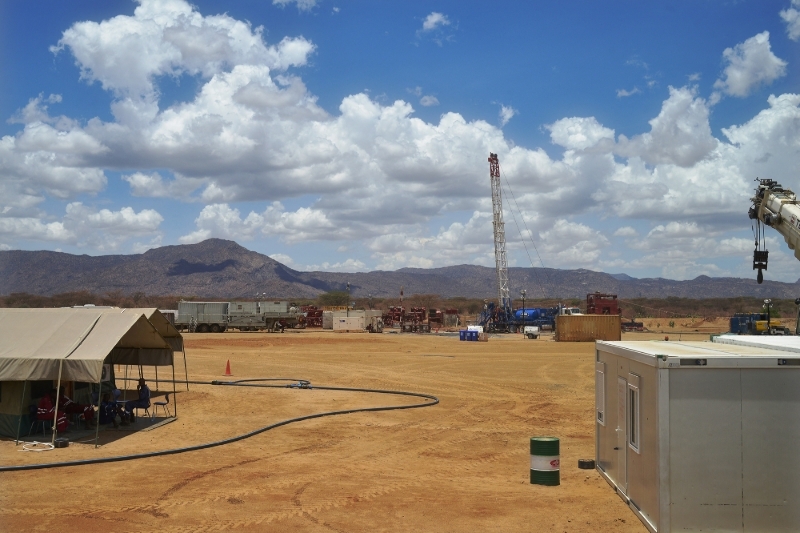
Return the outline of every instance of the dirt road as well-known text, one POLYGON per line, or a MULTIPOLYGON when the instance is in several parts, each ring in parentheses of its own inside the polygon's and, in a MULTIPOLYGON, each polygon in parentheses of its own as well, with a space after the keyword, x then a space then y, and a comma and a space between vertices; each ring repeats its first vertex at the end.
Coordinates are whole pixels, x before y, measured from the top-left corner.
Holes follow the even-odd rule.
MULTIPOLYGON (((320 385, 407 390, 435 394, 441 401, 435 407, 326 417, 289 425, 229 445, 193 452, 124 462, 0 474, 0 531, 76 531, 87 532, 310 531, 363 532, 394 531, 469 532, 483 531, 644 532, 643 526, 595 471, 578 470, 577 459, 594 457, 594 344, 526 340, 517 335, 491 338, 490 342, 459 342, 458 337, 408 334, 349 334, 287 331, 283 334, 245 333, 186 335, 190 380, 232 379, 222 377, 228 359, 235 379, 267 377, 303 378, 320 385), (551 435, 561 438, 561 487, 529 485, 529 437, 551 435)), ((347 408, 414 403, 419 399, 316 390, 226 387, 194 384, 177 390, 178 421, 148 432, 105 431, 102 448, 78 444, 45 453, 21 453, 12 441, 0 441, 0 464, 6 465, 112 456, 199 444, 248 432, 289 417, 347 408)))

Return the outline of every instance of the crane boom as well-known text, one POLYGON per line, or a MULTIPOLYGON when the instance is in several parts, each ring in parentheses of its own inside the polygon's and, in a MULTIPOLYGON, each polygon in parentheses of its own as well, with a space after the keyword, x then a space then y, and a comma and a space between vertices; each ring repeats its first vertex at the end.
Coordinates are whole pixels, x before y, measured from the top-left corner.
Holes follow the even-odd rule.
POLYGON ((499 162, 497 154, 491 153, 488 159, 490 170, 490 176, 492 193, 493 215, 494 243, 496 266, 496 272, 498 288, 498 301, 500 310, 510 316, 511 312, 511 301, 510 297, 508 271, 502 201, 499 162))
POLYGON ((763 231, 761 224, 771 227, 782 235, 797 259, 800 260, 800 207, 795 193, 783 187, 775 181, 770 179, 758 179, 759 183, 755 190, 755 196, 751 199, 753 203, 749 211, 749 218, 756 220, 757 226, 753 265, 753 269, 758 271, 758 284, 763 281, 762 270, 767 270, 768 254, 763 242, 763 231))

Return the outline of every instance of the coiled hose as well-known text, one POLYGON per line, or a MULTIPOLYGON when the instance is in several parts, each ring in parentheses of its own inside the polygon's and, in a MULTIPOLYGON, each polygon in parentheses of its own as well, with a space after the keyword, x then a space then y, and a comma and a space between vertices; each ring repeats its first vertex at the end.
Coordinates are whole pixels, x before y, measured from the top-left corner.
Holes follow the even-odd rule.
POLYGON ((344 387, 320 386, 311 386, 310 382, 306 380, 290 378, 257 378, 232 381, 221 381, 215 380, 210 382, 194 381, 190 383, 207 385, 275 388, 292 388, 371 393, 408 396, 422 398, 428 401, 422 403, 392 406, 366 407, 317 413, 283 420, 246 433, 225 439, 197 445, 145 453, 128 455, 50 463, 9 466, 0 466, 0 472, 21 471, 96 464, 125 461, 183 453, 216 447, 246 439, 267 431, 286 425, 310 419, 361 412, 385 411, 426 407, 432 406, 439 403, 439 399, 435 396, 429 394, 404 391, 344 387), (270 381, 292 381, 287 385, 276 385, 261 383, 270 381))

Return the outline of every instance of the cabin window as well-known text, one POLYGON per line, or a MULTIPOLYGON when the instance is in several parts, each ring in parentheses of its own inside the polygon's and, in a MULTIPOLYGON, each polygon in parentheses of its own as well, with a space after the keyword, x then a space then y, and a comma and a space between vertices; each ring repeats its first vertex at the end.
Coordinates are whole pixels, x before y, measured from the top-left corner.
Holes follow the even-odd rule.
POLYGON ((605 426, 605 363, 601 362, 596 362, 596 419, 599 424, 605 426))
POLYGON ((628 387, 628 443, 630 448, 639 454, 641 446, 640 437, 641 433, 640 424, 641 417, 640 410, 640 390, 639 385, 640 381, 640 377, 634 374, 629 374, 628 387))

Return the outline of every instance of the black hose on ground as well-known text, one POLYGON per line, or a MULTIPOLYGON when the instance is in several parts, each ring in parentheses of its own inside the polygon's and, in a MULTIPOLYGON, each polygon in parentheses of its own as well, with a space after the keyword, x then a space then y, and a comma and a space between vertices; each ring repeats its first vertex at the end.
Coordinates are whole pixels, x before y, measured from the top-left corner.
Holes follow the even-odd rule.
POLYGON ((0 472, 7 472, 109 463, 190 452, 219 446, 236 442, 285 425, 310 419, 361 412, 370 412, 417 408, 433 406, 439 403, 439 399, 435 396, 428 394, 403 391, 342 387, 320 386, 311 386, 310 382, 306 380, 286 378, 260 378, 232 381, 221 381, 215 380, 210 382, 190 381, 195 384, 230 386, 240 386, 270 388, 295 388, 383 394, 409 396, 426 399, 430 401, 415 404, 358 408, 318 413, 287 419, 237 436, 213 442, 173 449, 129 455, 60 462, 10 466, 0 466, 0 472), (266 381, 292 381, 290 385, 274 385, 259 383, 266 381))

